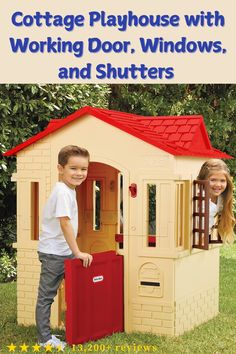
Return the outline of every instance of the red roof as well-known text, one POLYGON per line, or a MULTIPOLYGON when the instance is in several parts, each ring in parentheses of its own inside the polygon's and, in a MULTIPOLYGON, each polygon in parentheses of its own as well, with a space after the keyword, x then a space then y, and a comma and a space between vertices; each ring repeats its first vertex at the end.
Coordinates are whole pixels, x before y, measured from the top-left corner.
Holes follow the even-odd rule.
POLYGON ((151 116, 143 116, 122 112, 86 106, 63 119, 52 119, 44 130, 22 143, 18 145, 4 154, 6 156, 16 155, 18 152, 68 124, 80 118, 86 114, 89 114, 130 134, 173 155, 180 156, 189 156, 219 158, 230 158, 232 157, 212 147, 208 136, 204 122, 203 117, 199 115, 183 116, 161 116, 155 117, 151 116))

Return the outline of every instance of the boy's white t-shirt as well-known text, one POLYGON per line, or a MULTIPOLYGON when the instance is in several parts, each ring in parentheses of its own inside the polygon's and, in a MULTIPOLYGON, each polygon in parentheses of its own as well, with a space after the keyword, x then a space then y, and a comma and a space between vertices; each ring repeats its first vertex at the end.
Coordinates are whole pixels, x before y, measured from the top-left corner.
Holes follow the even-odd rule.
POLYGON ((69 218, 73 228, 75 237, 77 236, 78 226, 78 210, 76 197, 76 193, 75 189, 69 188, 65 183, 61 182, 57 182, 51 194, 48 199, 44 208, 42 220, 42 231, 39 237, 39 242, 38 251, 44 253, 57 255, 64 256, 69 255, 72 253, 66 241, 60 226, 60 222, 59 218, 67 216, 69 218))

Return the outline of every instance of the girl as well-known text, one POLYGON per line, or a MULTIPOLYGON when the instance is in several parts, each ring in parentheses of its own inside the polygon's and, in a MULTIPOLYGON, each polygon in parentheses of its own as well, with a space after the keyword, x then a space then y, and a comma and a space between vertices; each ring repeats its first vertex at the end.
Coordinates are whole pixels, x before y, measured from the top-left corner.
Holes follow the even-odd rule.
POLYGON ((217 159, 212 159, 205 162, 202 166, 199 173, 197 179, 202 180, 208 180, 209 182, 210 201, 209 220, 209 230, 213 231, 215 224, 215 220, 214 220, 217 215, 219 216, 218 225, 218 231, 220 235, 223 242, 232 243, 234 242, 234 233, 233 228, 235 224, 235 221, 232 209, 233 205, 233 185, 227 165, 221 160, 217 159))

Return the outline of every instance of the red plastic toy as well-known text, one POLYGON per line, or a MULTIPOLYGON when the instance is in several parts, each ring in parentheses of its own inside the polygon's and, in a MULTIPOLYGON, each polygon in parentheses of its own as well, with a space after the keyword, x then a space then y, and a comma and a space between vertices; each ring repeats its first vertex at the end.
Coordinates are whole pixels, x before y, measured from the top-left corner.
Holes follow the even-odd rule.
POLYGON ((121 332, 124 330, 123 320, 123 256, 118 255, 113 251, 98 253, 93 255, 93 264, 88 268, 84 268, 80 259, 65 260, 65 278, 66 300, 67 307, 66 316, 66 340, 70 345, 77 344, 97 339, 116 332, 121 332))

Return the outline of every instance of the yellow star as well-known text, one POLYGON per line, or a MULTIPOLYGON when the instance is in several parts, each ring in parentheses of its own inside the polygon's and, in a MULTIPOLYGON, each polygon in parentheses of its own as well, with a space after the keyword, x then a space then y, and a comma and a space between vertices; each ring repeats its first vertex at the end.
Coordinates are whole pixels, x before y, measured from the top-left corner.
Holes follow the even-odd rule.
POLYGON ((45 351, 48 352, 52 352, 52 345, 48 344, 45 346, 45 351))
POLYGON ((20 346, 21 350, 21 352, 27 352, 28 345, 27 347, 27 344, 26 346, 24 342, 23 345, 20 346))
POLYGON ((12 343, 8 346, 7 346, 9 350, 9 352, 13 351, 14 353, 16 346, 12 343))
POLYGON ((58 352, 63 351, 63 348, 61 344, 58 346, 57 345, 57 350, 58 352))
POLYGON ((34 352, 39 352, 40 350, 40 345, 39 345, 36 343, 33 347, 32 345, 33 351, 34 352))

